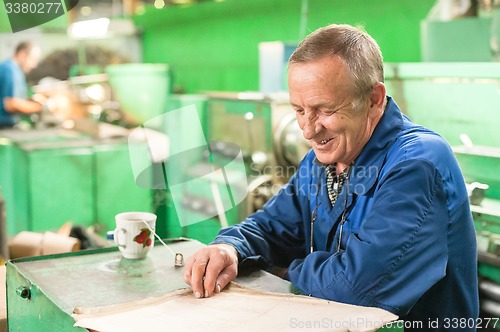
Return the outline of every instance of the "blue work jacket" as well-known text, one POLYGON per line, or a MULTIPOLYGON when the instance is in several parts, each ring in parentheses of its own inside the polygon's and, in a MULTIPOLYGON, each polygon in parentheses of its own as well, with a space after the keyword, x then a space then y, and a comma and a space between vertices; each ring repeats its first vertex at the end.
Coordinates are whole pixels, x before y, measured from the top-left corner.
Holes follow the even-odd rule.
POLYGON ((9 127, 15 125, 15 117, 4 109, 3 103, 3 99, 7 97, 13 97, 25 99, 27 98, 27 88, 25 76, 18 64, 11 58, 0 63, 0 127, 9 127))
POLYGON ((333 208, 327 195, 325 167, 317 163, 312 149, 305 157, 293 177, 264 207, 239 224, 222 230, 213 243, 226 243, 236 247, 242 264, 248 261, 260 261, 266 264, 288 267, 287 277, 301 292, 320 298, 357 305, 383 308, 408 321, 422 322, 423 330, 434 330, 430 322, 437 322, 440 330, 453 330, 452 319, 468 319, 469 328, 459 330, 475 330, 473 323, 479 312, 477 274, 476 239, 464 180, 451 148, 441 136, 412 122, 402 113, 392 98, 388 97, 388 105, 372 136, 356 160, 348 180, 333 208), (310 252, 311 225, 313 213, 315 218, 313 225, 313 253, 310 252), (343 214, 345 221, 341 234, 339 225, 343 214))

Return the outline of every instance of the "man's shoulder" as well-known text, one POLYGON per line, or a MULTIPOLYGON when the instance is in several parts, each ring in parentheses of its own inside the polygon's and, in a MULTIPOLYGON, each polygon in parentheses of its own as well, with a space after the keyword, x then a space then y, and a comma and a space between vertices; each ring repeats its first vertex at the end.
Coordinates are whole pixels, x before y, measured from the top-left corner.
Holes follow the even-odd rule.
POLYGON ((447 156, 450 157, 454 155, 449 144, 442 136, 430 129, 414 123, 406 119, 405 119, 402 130, 399 134, 394 144, 389 153, 398 154, 407 159, 415 159, 413 158, 427 159, 432 162, 433 160, 442 158, 447 156))
POLYGON ((0 67, 12 67, 14 65, 14 61, 12 59, 8 58, 9 59, 6 59, 2 61, 0 61, 0 67))
POLYGON ((9 72, 11 72, 13 67, 13 61, 10 59, 8 59, 1 62, 0 63, 0 73, 3 74, 9 72))
POLYGON ((464 181, 457 161, 451 147, 445 139, 437 133, 427 128, 406 121, 403 129, 388 152, 386 160, 386 166, 388 171, 403 161, 415 161, 415 163, 421 163, 432 164, 443 180, 452 183, 458 187, 460 181, 460 187, 464 181))

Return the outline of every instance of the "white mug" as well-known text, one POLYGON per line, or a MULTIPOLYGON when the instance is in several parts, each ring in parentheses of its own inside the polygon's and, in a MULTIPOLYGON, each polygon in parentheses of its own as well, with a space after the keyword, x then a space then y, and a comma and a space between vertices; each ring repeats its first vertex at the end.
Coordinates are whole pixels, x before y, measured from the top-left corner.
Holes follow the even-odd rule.
POLYGON ((116 227, 114 231, 114 240, 122 254, 123 257, 129 259, 141 259, 145 258, 150 250, 154 246, 155 228, 157 216, 154 214, 146 212, 126 212, 115 215, 116 227))

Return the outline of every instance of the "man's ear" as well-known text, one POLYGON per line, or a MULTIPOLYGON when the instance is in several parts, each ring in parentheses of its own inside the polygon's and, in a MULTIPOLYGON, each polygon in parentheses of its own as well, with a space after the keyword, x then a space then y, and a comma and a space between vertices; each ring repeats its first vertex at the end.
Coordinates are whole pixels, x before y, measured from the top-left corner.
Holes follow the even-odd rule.
POLYGON ((370 108, 373 109, 383 110, 384 104, 386 97, 386 89, 384 83, 380 82, 378 82, 374 84, 370 98, 370 108))

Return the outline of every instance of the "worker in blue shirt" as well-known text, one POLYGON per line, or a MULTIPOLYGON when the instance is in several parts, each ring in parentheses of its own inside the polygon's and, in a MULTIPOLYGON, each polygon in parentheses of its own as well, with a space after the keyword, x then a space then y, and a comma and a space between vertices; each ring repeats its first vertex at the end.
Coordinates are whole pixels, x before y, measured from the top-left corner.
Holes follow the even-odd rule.
POLYGON ((298 47, 289 59, 288 79, 290 99, 304 136, 312 144, 312 150, 307 154, 290 180, 265 206, 241 223, 222 230, 213 243, 187 259, 184 276, 197 298, 209 297, 219 292, 238 274, 238 264, 260 263, 267 267, 283 267, 283 276, 305 294, 344 303, 382 308, 391 312, 425 331, 442 330, 474 331, 479 309, 477 284, 476 239, 464 180, 451 148, 441 136, 412 122, 402 113, 393 99, 386 95, 381 51, 374 39, 361 29, 346 25, 330 25, 311 33, 298 47))
POLYGON ((27 99, 27 87, 25 75, 37 66, 39 61, 41 52, 39 47, 29 42, 21 42, 17 46, 13 57, 0 63, 0 128, 11 127, 16 123, 14 115, 17 112, 28 114, 39 112, 42 108, 41 104, 27 99))

